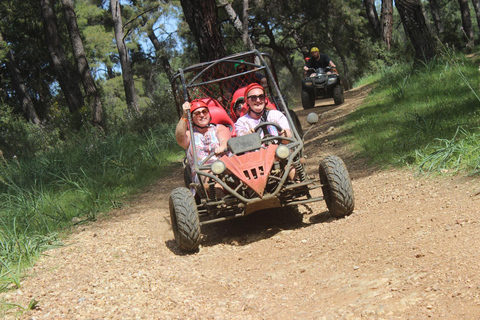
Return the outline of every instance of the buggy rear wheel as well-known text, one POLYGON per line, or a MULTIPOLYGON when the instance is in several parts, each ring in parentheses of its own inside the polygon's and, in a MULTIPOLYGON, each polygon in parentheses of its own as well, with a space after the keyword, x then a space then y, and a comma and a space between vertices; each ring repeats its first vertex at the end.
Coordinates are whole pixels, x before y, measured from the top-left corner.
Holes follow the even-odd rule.
POLYGON ((320 180, 322 184, 322 189, 325 201, 329 211, 334 217, 341 218, 352 213, 354 206, 354 193, 348 171, 342 159, 337 156, 331 155, 323 159, 320 163, 319 168, 320 180))
POLYGON ((201 233, 199 217, 196 204, 192 192, 188 189, 184 187, 177 187, 171 193, 169 199, 169 205, 171 221, 173 231, 177 246, 181 251, 190 252, 197 251, 199 246, 201 233))
POLYGON ((315 97, 312 91, 302 90, 301 94, 302 106, 304 110, 310 109, 314 107, 315 105, 315 97))

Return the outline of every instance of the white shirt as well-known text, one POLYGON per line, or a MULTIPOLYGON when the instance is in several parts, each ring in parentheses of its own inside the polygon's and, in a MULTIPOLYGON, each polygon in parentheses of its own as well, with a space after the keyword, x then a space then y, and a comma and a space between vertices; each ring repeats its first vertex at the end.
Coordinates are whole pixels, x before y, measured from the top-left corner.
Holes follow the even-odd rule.
MULTIPOLYGON (((262 122, 261 118, 257 119, 253 119, 248 113, 243 116, 239 118, 235 124, 235 128, 237 136, 241 136, 250 133, 250 130, 254 128, 262 122)), ((290 127, 287 119, 283 113, 277 110, 269 110, 267 116, 266 122, 272 122, 277 124, 283 129, 290 129, 290 127)), ((272 126, 268 126, 268 130, 270 134, 275 135, 279 135, 277 130, 272 126)), ((264 111, 267 112, 267 110, 264 111)))

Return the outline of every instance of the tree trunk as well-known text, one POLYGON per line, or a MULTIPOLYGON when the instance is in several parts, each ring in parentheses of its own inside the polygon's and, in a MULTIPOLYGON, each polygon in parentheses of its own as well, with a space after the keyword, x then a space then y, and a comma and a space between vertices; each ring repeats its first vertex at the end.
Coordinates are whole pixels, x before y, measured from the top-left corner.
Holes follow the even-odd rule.
POLYGON ((133 75, 131 68, 129 55, 123 39, 124 36, 123 31, 122 19, 119 0, 110 0, 111 11, 114 24, 114 29, 116 42, 121 64, 123 81, 126 98, 127 106, 132 116, 136 117, 140 115, 137 96, 135 89, 133 75))
POLYGON ((474 45, 474 33, 471 19, 469 6, 467 0, 458 0, 458 2, 460 6, 462 21, 463 30, 464 34, 467 39, 467 43, 466 47, 468 51, 472 52, 474 45))
POLYGON ((340 54, 339 56, 341 61, 342 61, 343 71, 343 83, 345 90, 350 90, 352 87, 351 82, 349 76, 349 70, 348 66, 347 59, 344 55, 340 54))
POLYGON ((420 0, 396 0, 395 4, 401 18, 403 26, 415 50, 415 57, 416 61, 428 61, 435 56, 437 48, 436 47, 434 38, 429 30, 420 0))
POLYGON ((161 61, 164 71, 168 78, 170 82, 173 76, 173 72, 167 56, 166 51, 161 43, 155 35, 153 29, 153 23, 150 28, 147 33, 147 34, 155 49, 157 58, 161 61))
POLYGON ((45 38, 59 84, 61 89, 65 96, 70 112, 73 113, 77 112, 83 105, 83 99, 82 94, 76 80, 75 74, 70 67, 64 51, 62 45, 57 27, 53 4, 48 0, 40 0, 42 14, 45 32, 45 38))
POLYGON ((444 29, 442 21, 440 17, 440 13, 439 6, 437 0, 429 0, 431 13, 437 34, 441 41, 443 39, 444 29))
POLYGON ((480 0, 472 0, 473 5, 475 10, 477 23, 480 30, 480 0))
POLYGON ((472 0, 473 5, 475 10, 477 23, 480 30, 480 0, 472 0))
MULTIPOLYGON (((41 122, 36 112, 32 101, 22 78, 18 69, 16 65, 14 56, 11 50, 8 50, 7 57, 4 61, 8 73, 10 77, 15 91, 18 97, 24 117, 38 126, 41 122)), ((0 31, 0 42, 3 42, 3 36, 0 31)))
POLYGON ((368 19, 377 38, 380 38, 381 34, 381 28, 377 12, 375 6, 375 0, 364 0, 364 4, 365 6, 368 19))
POLYGON ((249 4, 249 0, 243 0, 243 19, 242 24, 243 30, 242 35, 242 39, 244 43, 249 50, 254 50, 255 46, 249 35, 249 21, 248 14, 249 4))
POLYGON ((93 125, 104 130, 103 109, 99 94, 97 90, 96 85, 89 67, 80 33, 78 27, 74 7, 73 0, 62 0, 62 4, 64 8, 67 24, 73 51, 82 81, 87 99, 91 104, 92 121, 93 125))
POLYGON ((383 0, 382 3, 381 26, 381 39, 389 52, 391 48, 393 21, 393 0, 383 0))
POLYGON ((245 47, 248 50, 254 50, 255 47, 249 35, 248 30, 248 0, 243 0, 243 16, 244 18, 242 22, 230 3, 225 0, 218 0, 219 4, 224 7, 226 13, 233 26, 238 33, 242 35, 242 39, 245 47))
POLYGON ((197 44, 199 55, 201 62, 215 60, 224 57, 226 54, 226 50, 223 44, 217 17, 217 9, 215 0, 180 0, 183 9, 184 15, 197 44))

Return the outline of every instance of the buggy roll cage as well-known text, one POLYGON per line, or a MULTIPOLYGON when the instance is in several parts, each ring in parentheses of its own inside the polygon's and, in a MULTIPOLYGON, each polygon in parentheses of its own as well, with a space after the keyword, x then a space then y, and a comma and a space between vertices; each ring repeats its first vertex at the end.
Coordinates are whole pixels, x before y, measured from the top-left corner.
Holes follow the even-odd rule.
MULTIPOLYGON (((217 60, 199 63, 177 71, 172 78, 171 85, 178 116, 183 112, 182 105, 185 101, 191 101, 195 99, 211 98, 215 100, 222 106, 224 110, 228 110, 231 102, 227 94, 229 87, 234 79, 244 75, 260 72, 267 78, 267 94, 278 110, 284 113, 290 126, 293 136, 287 146, 293 151, 287 162, 287 167, 291 166, 295 157, 301 157, 303 153, 303 141, 295 125, 279 88, 277 76, 272 57, 266 53, 261 53, 257 50, 253 50, 228 56, 217 60), (239 63, 249 66, 249 70, 237 74, 234 66, 239 63)), ((207 177, 216 181, 231 194, 244 203, 250 203, 257 200, 243 197, 236 190, 232 189, 215 175, 209 172, 210 166, 205 164, 209 157, 199 163, 196 153, 192 152, 195 160, 194 167, 195 171, 201 176, 207 177)), ((281 178, 279 184, 272 193, 262 199, 273 198, 279 193, 287 178, 288 171, 281 178)), ((193 137, 193 126, 191 114, 187 113, 191 137, 193 137)), ((195 151, 195 140, 191 139, 192 147, 195 151)), ((223 201, 209 203, 214 205, 223 201)), ((202 189, 204 189, 203 183, 200 183, 202 189)))
POLYGON ((185 68, 180 68, 173 76, 171 82, 172 91, 176 106, 177 114, 180 118, 182 111, 182 104, 186 101, 190 101, 208 97, 216 100, 225 110, 229 110, 230 100, 227 96, 228 90, 232 80, 241 76, 259 72, 263 74, 267 79, 268 84, 267 89, 271 94, 269 96, 273 101, 277 109, 283 112, 289 121, 291 131, 297 139, 302 139, 297 131, 290 115, 286 104, 279 88, 277 75, 272 56, 267 53, 261 53, 257 50, 250 51, 236 54, 212 61, 199 63, 185 68), (239 60, 244 60, 240 63, 250 66, 250 70, 237 74, 234 65, 241 62, 239 60))

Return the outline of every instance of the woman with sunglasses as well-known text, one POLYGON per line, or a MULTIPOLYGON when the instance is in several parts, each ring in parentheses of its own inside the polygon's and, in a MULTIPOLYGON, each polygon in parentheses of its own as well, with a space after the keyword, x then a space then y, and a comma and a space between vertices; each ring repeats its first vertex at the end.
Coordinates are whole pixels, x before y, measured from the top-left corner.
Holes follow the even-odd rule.
POLYGON ((283 113, 277 110, 273 110, 267 109, 268 98, 267 97, 263 87, 259 84, 253 83, 246 87, 244 98, 248 106, 248 110, 246 114, 238 119, 235 124, 235 129, 238 137, 239 136, 254 132, 254 128, 262 122, 273 122, 279 125, 283 130, 279 132, 277 130, 274 126, 268 126, 269 134, 279 136, 292 137, 292 133, 287 119, 283 113))
MULTIPOLYGON (((176 127, 175 135, 178 144, 182 147, 187 150, 187 159, 191 169, 193 182, 199 182, 198 178, 194 170, 194 162, 193 151, 191 145, 191 135, 188 126, 187 113, 190 112, 192 117, 194 139, 195 143, 195 150, 199 164, 205 158, 213 152, 216 153, 205 164, 213 163, 218 158, 217 155, 223 153, 227 147, 227 141, 231 138, 230 130, 223 125, 210 124, 211 118, 207 105, 202 100, 193 100, 191 103, 187 101, 183 104, 183 114, 176 127)), ((217 196, 222 196, 221 187, 220 190, 216 190, 217 196)))

